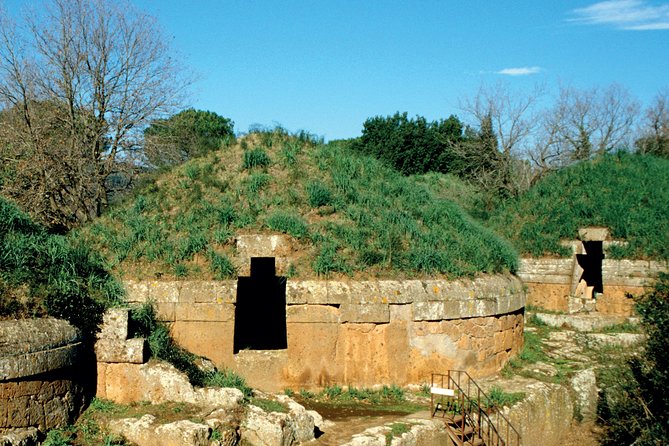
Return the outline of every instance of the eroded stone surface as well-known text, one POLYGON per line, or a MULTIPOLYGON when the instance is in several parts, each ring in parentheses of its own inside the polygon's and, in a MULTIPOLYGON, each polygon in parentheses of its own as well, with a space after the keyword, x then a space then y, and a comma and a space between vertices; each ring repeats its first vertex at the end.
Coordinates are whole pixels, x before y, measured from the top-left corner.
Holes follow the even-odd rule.
POLYGON ((103 370, 98 372, 98 397, 109 399, 118 403, 127 404, 133 402, 146 401, 156 404, 169 401, 190 403, 202 406, 231 409, 237 407, 243 399, 243 393, 237 389, 227 388, 195 388, 190 384, 186 375, 178 371, 172 365, 162 362, 152 361, 145 364, 111 363, 107 364, 99 363, 98 368, 103 370))
MULTIPOLYGON (((286 328, 288 348, 284 350, 233 352, 234 324, 234 302, 213 303, 200 295, 210 295, 214 286, 206 282, 147 282, 144 287, 134 282, 129 285, 129 299, 142 300, 131 295, 135 291, 146 296, 164 296, 157 303, 160 319, 172 321, 172 333, 180 345, 195 353, 209 358, 220 368, 226 367, 242 372, 252 387, 277 392, 288 386, 296 388, 340 384, 371 385, 381 383, 402 385, 423 382, 432 371, 463 367, 478 375, 496 373, 522 346, 522 310, 525 304, 524 289, 518 279, 508 274, 453 281, 441 280, 377 280, 355 281, 331 280, 288 280, 286 284, 286 328)), ((233 281, 224 281, 225 287, 230 288, 233 281)))
POLYGON ((44 318, 42 319, 16 320, 0 321, 0 381, 32 376, 50 371, 72 366, 76 362, 81 346, 81 338, 78 330, 65 321, 52 318, 44 318))

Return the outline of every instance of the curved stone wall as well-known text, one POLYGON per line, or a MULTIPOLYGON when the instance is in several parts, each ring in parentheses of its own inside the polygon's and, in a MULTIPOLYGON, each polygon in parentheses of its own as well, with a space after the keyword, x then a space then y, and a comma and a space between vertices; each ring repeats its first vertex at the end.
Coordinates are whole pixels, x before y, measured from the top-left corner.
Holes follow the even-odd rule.
MULTIPOLYGON (((235 354, 233 350, 237 281, 203 281, 197 282, 165 281, 125 282, 130 302, 154 301, 161 319, 171 323, 172 333, 180 344, 194 353, 208 357, 220 367, 228 367, 239 371, 253 386, 268 390, 325 386, 331 384, 366 386, 377 384, 419 384, 428 381, 432 372, 442 372, 449 369, 465 369, 475 376, 490 375, 500 370, 509 358, 518 353, 522 346, 523 318, 525 295, 522 284, 517 277, 500 275, 454 281, 438 280, 376 280, 368 281, 288 280, 285 287, 287 348, 279 350, 242 350, 235 354)), ((265 328, 260 325, 256 329, 261 331, 265 328)))
POLYGON ((81 408, 84 388, 73 378, 73 369, 80 354, 81 342, 79 331, 64 321, 50 318, 40 319, 0 321, 0 431, 4 429, 35 427, 42 431, 69 424, 81 408))

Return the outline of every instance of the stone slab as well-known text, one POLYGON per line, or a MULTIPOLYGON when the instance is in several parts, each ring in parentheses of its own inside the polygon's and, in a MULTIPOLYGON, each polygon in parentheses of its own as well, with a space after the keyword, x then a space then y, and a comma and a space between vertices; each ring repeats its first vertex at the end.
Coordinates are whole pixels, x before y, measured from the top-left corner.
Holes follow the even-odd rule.
POLYGON ((224 303, 177 303, 175 307, 175 316, 176 320, 188 322, 188 321, 217 322, 223 322, 234 321, 235 315, 235 305, 224 303))
POLYGON ((138 338, 124 340, 112 339, 99 339, 95 345, 96 362, 113 363, 126 363, 141 364, 145 362, 146 354, 146 343, 144 339, 138 338))
POLYGON ((100 331, 97 335, 99 339, 103 338, 108 339, 125 340, 128 336, 128 327, 129 309, 125 308, 112 308, 104 312, 103 321, 100 331))
POLYGON ((76 362, 82 347, 81 342, 76 342, 63 346, 45 350, 13 355, 7 355, 0 357, 0 380, 7 380, 14 379, 36 375, 63 368, 73 366, 76 362))
POLYGON ((289 305, 287 308, 287 323, 331 323, 336 324, 340 323, 340 309, 337 307, 329 305, 289 305))
POLYGON ((346 304, 341 307, 341 322, 358 323, 388 323, 390 320, 390 309, 388 304, 380 303, 370 303, 366 304, 346 304))

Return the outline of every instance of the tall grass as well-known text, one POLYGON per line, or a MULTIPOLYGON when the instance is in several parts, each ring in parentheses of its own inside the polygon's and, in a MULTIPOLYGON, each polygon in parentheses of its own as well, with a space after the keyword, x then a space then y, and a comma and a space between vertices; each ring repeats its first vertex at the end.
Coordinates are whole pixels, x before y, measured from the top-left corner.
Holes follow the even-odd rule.
POLYGON ((350 274, 360 272, 377 275, 410 275, 440 274, 454 277, 469 276, 482 272, 495 273, 515 269, 517 255, 511 246, 477 223, 435 186, 439 179, 421 180, 404 177, 375 159, 350 151, 346 142, 323 144, 308 134, 291 135, 282 129, 256 131, 226 150, 225 160, 212 154, 207 158, 193 160, 154 179, 134 199, 114 208, 99 222, 81 231, 81 237, 94 245, 123 273, 139 271, 158 276, 205 274, 213 278, 231 276, 227 259, 235 255, 233 241, 235 233, 278 231, 294 237, 300 260, 294 265, 301 275, 310 270, 315 275, 350 274), (217 182, 225 182, 225 188, 216 187, 217 182))
POLYGON ((42 227, 35 224, 12 204, 0 198, 0 285, 7 290, 21 290, 20 294, 13 292, 1 297, 4 302, 0 306, 8 313, 0 315, 14 317, 46 314, 65 319, 81 329, 87 340, 92 340, 105 308, 120 302, 123 297, 123 289, 107 270, 103 258, 81 242, 65 236, 50 234, 42 227))
POLYGON ((669 259, 669 207, 669 160, 638 154, 618 153, 575 165, 548 176, 518 199, 509 202, 495 213, 489 222, 491 228, 508 238, 523 253, 535 256, 551 254, 563 255, 569 254, 560 244, 561 240, 578 238, 578 228, 589 226, 607 226, 613 238, 626 241, 628 245, 610 250, 609 256, 646 259, 669 259))

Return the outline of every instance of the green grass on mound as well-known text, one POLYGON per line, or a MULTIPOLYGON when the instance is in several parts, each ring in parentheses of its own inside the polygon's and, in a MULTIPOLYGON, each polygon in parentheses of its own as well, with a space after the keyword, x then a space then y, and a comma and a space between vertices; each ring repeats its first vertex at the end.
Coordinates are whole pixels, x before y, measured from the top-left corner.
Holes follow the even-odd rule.
POLYGON ((295 239, 296 253, 291 272, 303 277, 337 274, 383 276, 438 274, 454 277, 516 270, 517 257, 513 247, 470 218, 455 202, 432 193, 432 188, 413 179, 406 178, 374 159, 350 152, 344 143, 323 144, 304 134, 293 136, 280 130, 251 134, 233 146, 189 162, 153 179, 130 200, 113 208, 103 218, 79 231, 79 236, 95 246, 121 274, 137 277, 194 277, 227 278, 236 276, 230 259, 234 256, 234 238, 236 234, 264 232, 289 234, 295 239))
POLYGON ((560 244, 560 240, 578 238, 578 228, 588 226, 602 226, 609 227, 612 238, 626 241, 628 245, 610 250, 608 256, 620 258, 655 259, 669 260, 669 160, 646 155, 619 153, 569 167, 546 177, 527 193, 503 206, 489 221, 490 227, 510 240, 519 251, 532 256, 553 255, 569 255, 560 244))
POLYGON ((0 198, 0 318, 12 318, 42 316, 47 315, 66 319, 83 330, 84 334, 90 338, 101 321, 102 313, 106 307, 121 301, 123 293, 119 283, 106 271, 104 260, 88 247, 65 236, 50 234, 42 227, 34 223, 14 205, 0 198))

